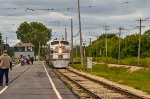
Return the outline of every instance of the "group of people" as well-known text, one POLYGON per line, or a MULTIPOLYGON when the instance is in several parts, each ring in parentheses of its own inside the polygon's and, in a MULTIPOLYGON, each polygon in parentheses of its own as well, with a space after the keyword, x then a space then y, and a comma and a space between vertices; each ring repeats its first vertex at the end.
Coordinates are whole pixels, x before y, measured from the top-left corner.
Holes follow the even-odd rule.
POLYGON ((29 54, 28 57, 21 55, 20 58, 21 66, 27 65, 31 65, 29 64, 33 65, 34 58, 32 56, 31 58, 29 54))
MULTIPOLYGON (((12 70, 12 61, 11 57, 7 54, 7 50, 4 50, 3 53, 4 54, 0 56, 0 86, 3 86, 3 78, 5 74, 5 78, 6 80, 5 85, 8 86, 9 79, 8 75, 9 71, 9 69, 12 70)), ((33 64, 33 62, 34 58, 32 56, 31 58, 29 54, 28 57, 25 59, 22 55, 21 58, 21 62, 24 61, 25 63, 25 60, 27 64, 31 64, 29 63, 33 64)), ((20 64, 23 65, 23 63, 20 64)))

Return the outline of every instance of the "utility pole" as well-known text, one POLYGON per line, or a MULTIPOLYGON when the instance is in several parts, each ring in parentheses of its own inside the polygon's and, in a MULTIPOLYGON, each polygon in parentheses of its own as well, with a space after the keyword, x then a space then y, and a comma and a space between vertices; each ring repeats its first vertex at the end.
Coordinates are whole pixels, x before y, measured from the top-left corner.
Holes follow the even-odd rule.
POLYGON ((67 41, 67 28, 65 28, 65 41, 67 41))
POLYGON ((90 37, 90 45, 89 54, 89 58, 90 56, 91 47, 92 43, 91 45, 92 42, 90 37))
POLYGON ((78 55, 77 50, 77 44, 75 40, 75 55, 76 59, 78 56, 77 53, 78 55))
POLYGON ((137 64, 138 66, 140 61, 140 57, 141 45, 141 37, 142 27, 145 27, 143 26, 142 25, 143 20, 144 21, 148 21, 145 19, 146 20, 144 20, 140 19, 136 21, 139 21, 140 25, 139 26, 139 38, 138 51, 137 64))
POLYGON ((72 66, 74 65, 74 55, 73 42, 73 20, 71 18, 71 54, 72 66))
POLYGON ((86 54, 85 43, 84 46, 84 56, 86 59, 86 54))
POLYGON ((38 55, 38 59, 40 62, 40 41, 39 43, 39 49, 38 53, 39 51, 38 55))
POLYGON ((118 54, 118 65, 120 62, 120 48, 121 36, 122 30, 124 30, 123 26, 122 28, 121 26, 119 29, 119 41, 118 54))
POLYGON ((85 58, 86 57, 85 46, 85 42, 83 44, 84 46, 83 56, 84 55, 83 57, 85 58))
MULTIPOLYGON (((96 45, 96 63, 97 61, 97 57, 98 57, 97 53, 98 51, 98 47, 96 45)), ((97 37, 97 42, 99 37, 99 36, 95 36, 97 37)))
POLYGON ((108 30, 109 26, 104 26, 104 27, 106 38, 105 46, 106 50, 106 63, 107 61, 107 32, 109 29, 108 30))
POLYGON ((79 22, 79 26, 80 40, 80 56, 81 66, 83 70, 83 51, 82 44, 83 40, 82 42, 82 37, 81 24, 80 11, 80 1, 78 0, 78 16, 79 22))

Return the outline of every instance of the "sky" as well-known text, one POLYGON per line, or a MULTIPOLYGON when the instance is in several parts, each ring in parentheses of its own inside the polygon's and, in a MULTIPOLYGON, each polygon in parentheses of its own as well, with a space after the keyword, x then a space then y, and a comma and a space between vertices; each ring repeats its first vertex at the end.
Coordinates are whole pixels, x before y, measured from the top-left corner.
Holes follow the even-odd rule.
MULTIPOLYGON (((78 10, 77 8, 78 0, 0 0, 0 31, 2 34, 4 42, 6 43, 6 37, 7 39, 7 43, 11 46, 15 45, 18 41, 16 35, 16 31, 20 24, 26 21, 30 23, 31 22, 40 22, 47 26, 47 28, 51 29, 53 30, 52 35, 53 35, 52 39, 56 38, 61 39, 62 35, 64 36, 65 32, 65 28, 67 28, 67 36, 69 41, 71 40, 70 35, 70 21, 71 17, 73 20, 74 36, 74 44, 79 44, 79 35, 77 35, 79 31, 78 20, 78 10)), ((136 21, 140 19, 140 18, 144 20, 150 18, 150 0, 80 0, 81 19, 81 23, 83 40, 86 44, 90 44, 89 43, 90 38, 95 41, 97 35, 98 36, 104 33, 105 33, 104 26, 109 26, 109 30, 108 33, 116 33, 116 35, 119 31, 118 29, 119 27, 123 27, 126 29, 122 31, 122 37, 136 33, 139 33, 139 28, 136 26, 139 26, 139 21, 136 21)), ((142 28, 142 32, 146 31, 146 30, 150 29, 150 21, 142 21, 142 26, 146 26, 142 28)))

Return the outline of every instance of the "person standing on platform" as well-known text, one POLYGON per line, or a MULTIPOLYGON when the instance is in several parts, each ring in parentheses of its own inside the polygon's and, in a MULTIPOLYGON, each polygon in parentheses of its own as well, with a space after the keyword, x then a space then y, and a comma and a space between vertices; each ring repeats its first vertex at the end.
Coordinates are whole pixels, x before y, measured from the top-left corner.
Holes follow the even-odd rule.
POLYGON ((32 65, 33 65, 34 58, 32 56, 30 60, 32 65))
POLYGON ((30 55, 28 55, 27 60, 27 64, 30 65, 30 55))
POLYGON ((21 62, 21 66, 24 66, 25 64, 24 60, 23 55, 21 55, 20 60, 21 62))
POLYGON ((6 82, 6 86, 8 86, 9 77, 8 76, 10 65, 10 57, 7 53, 7 50, 4 50, 3 53, 4 54, 0 56, 0 62, 1 60, 0 65, 0 86, 3 86, 3 77, 5 73, 6 82))

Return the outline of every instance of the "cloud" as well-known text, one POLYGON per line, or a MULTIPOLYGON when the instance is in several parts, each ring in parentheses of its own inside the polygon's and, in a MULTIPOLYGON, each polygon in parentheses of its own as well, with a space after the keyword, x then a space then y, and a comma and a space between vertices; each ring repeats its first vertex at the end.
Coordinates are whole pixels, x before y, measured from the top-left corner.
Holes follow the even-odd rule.
MULTIPOLYGON (((73 18, 74 31, 74 35, 75 35, 79 32, 78 25, 77 0, 23 0, 1 0, 0 3, 0 32, 2 32, 4 37, 4 39, 7 35, 9 39, 12 40, 11 45, 13 45, 12 43, 16 43, 18 41, 16 38, 15 32, 21 23, 25 21, 30 22, 36 21, 44 24, 48 27, 53 29, 54 38, 59 37, 60 39, 63 34, 64 36, 64 28, 67 28, 68 32, 68 39, 70 39, 70 23, 69 18, 73 18), (10 33, 12 35, 9 37, 10 33)), ((80 0, 81 13, 81 17, 83 36, 84 40, 90 40, 87 38, 91 37, 96 38, 93 36, 101 35, 104 31, 102 26, 109 25, 111 30, 108 32, 118 32, 117 28, 121 26, 129 28, 134 28, 140 24, 135 20, 140 18, 144 19, 145 18, 149 18, 150 14, 149 13, 150 6, 149 5, 150 1, 148 0, 95 0, 80 0), (90 32, 91 34, 88 33, 90 32)), ((142 24, 148 27, 144 28, 143 27, 143 31, 147 29, 150 25, 147 21, 142 24)), ((135 31, 131 31, 131 33, 139 32, 137 28, 135 31)), ((79 41, 79 37, 78 35, 75 39, 75 40, 79 41)))

